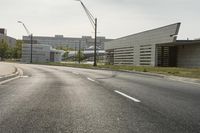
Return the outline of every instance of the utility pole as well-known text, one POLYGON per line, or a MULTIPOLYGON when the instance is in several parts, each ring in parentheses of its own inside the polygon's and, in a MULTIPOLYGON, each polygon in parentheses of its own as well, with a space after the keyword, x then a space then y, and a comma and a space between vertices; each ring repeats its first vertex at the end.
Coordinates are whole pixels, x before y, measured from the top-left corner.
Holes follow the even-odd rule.
POLYGON ((81 42, 79 39, 79 53, 78 51, 79 55, 79 65, 80 63, 81 58, 80 60, 81 56, 81 54, 80 56, 81 52, 80 48, 81 42))
POLYGON ((93 16, 86 7, 81 0, 75 0, 80 2, 82 6, 90 21, 90 22, 92 25, 94 29, 95 33, 94 49, 94 62, 93 66, 97 66, 96 55, 96 50, 97 36, 97 18, 94 18, 93 16))
POLYGON ((95 44, 94 49, 94 66, 97 66, 96 54, 96 50, 97 38, 97 18, 95 18, 95 41, 94 46, 95 44))
POLYGON ((76 63, 77 56, 76 58, 77 55, 76 50, 76 42, 75 45, 75 65, 76 63))
POLYGON ((31 41, 31 56, 30 63, 32 63, 32 50, 33 52, 32 48, 33 50, 32 44, 33 46, 33 34, 30 35, 31 41))
POLYGON ((33 46, 33 34, 29 32, 29 31, 25 25, 22 21, 18 21, 18 23, 21 23, 25 29, 30 39, 31 48, 30 55, 30 63, 32 63, 32 50, 33 52, 32 48, 33 50, 32 44, 33 46))

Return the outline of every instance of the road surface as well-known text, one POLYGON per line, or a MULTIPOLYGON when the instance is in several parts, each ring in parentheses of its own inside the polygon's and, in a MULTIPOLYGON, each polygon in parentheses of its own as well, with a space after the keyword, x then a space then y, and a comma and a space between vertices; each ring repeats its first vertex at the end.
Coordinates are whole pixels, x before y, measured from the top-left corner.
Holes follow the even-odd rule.
POLYGON ((157 77, 141 75, 132 73, 108 71, 104 70, 96 70, 38 65, 18 64, 17 66, 23 70, 23 76, 14 80, 0 85, 0 132, 5 133, 26 133, 31 132, 38 133, 42 132, 69 133, 151 133, 196 133, 200 132, 200 86, 196 84, 192 84, 174 81, 157 77))

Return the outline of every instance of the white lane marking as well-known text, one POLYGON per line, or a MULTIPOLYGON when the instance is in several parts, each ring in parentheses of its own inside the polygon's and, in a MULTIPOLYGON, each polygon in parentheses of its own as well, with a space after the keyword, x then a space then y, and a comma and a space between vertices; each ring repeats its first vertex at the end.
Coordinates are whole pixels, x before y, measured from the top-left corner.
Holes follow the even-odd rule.
POLYGON ((5 80, 1 82, 0 81, 0 85, 4 84, 13 80, 20 78, 20 76, 19 76, 6 80, 5 80))
POLYGON ((19 68, 17 68, 18 70, 18 74, 19 72, 18 76, 5 80, 0 82, 0 85, 4 84, 16 79, 21 78, 19 77, 23 76, 23 70, 19 68))
POLYGON ((88 77, 87 79, 93 82, 94 82, 96 81, 88 77))
POLYGON ((71 72, 74 74, 79 75, 79 73, 75 72, 71 72))
POLYGON ((115 90, 115 92, 125 97, 134 101, 135 102, 142 102, 139 100, 134 98, 123 93, 119 91, 115 90))
POLYGON ((19 77, 23 78, 28 78, 30 76, 26 75, 24 75, 19 77))

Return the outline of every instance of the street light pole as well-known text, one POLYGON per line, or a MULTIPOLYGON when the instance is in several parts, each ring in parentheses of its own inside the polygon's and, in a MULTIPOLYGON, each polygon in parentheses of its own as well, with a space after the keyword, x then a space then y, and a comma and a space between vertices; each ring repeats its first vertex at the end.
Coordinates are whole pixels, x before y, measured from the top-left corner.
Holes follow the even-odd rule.
POLYGON ((33 46, 32 48, 33 40, 33 34, 30 35, 31 41, 31 56, 30 63, 32 63, 32 52, 33 46))
POLYGON ((30 63, 32 63, 32 52, 33 46, 32 48, 33 40, 33 34, 29 32, 29 31, 25 25, 22 21, 18 21, 18 23, 21 23, 25 29, 27 33, 30 38, 31 48, 31 50, 30 55, 31 53, 30 57, 31 55, 30 59, 30 63))
POLYGON ((97 18, 94 18, 87 8, 86 7, 81 0, 75 0, 80 2, 82 6, 85 11, 85 12, 87 15, 90 21, 90 22, 92 25, 94 29, 95 33, 94 49, 94 62, 93 66, 97 66, 96 56, 96 52, 97 38, 97 18))
POLYGON ((81 56, 80 53, 81 55, 81 48, 80 44, 81 46, 81 41, 79 39, 79 56, 78 54, 79 57, 78 62, 79 60, 79 65, 81 60, 81 58, 80 60, 81 56))
POLYGON ((97 37, 97 18, 95 18, 95 37, 94 50, 94 62, 93 66, 97 66, 96 55, 96 51, 97 37))

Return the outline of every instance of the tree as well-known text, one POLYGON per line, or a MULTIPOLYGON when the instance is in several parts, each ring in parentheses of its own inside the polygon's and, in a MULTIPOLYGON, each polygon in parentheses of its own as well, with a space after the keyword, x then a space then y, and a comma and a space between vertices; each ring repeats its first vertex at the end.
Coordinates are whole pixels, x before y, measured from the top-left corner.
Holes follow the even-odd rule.
POLYGON ((16 44, 13 51, 13 58, 17 59, 21 58, 22 52, 22 43, 24 43, 20 40, 17 40, 16 44))
POLYGON ((8 52, 8 45, 6 41, 2 39, 0 42, 0 56, 3 61, 7 56, 8 52))
POLYGON ((75 50, 74 49, 67 47, 61 46, 56 47, 57 51, 58 50, 71 51, 75 50))
POLYGON ((75 58, 76 58, 76 61, 83 61, 85 59, 84 55, 82 51, 78 51, 78 52, 75 58))
POLYGON ((63 55, 63 59, 66 60, 67 60, 69 52, 70 51, 66 51, 63 55))

